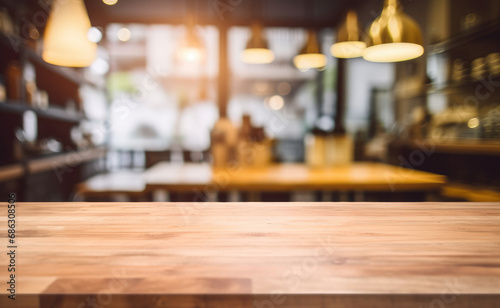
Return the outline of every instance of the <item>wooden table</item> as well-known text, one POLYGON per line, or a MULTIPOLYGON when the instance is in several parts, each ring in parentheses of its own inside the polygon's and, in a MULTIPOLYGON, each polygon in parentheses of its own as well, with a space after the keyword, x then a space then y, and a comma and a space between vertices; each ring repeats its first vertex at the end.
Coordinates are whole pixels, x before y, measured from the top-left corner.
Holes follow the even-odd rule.
POLYGON ((127 199, 130 197, 143 197, 146 191, 146 185, 142 171, 141 172, 130 170, 120 170, 96 175, 77 185, 75 189, 76 192, 73 201, 84 201, 90 198, 108 198, 108 200, 113 198, 118 199, 127 199))
POLYGON ((172 192, 186 191, 190 192, 195 191, 230 191, 234 190, 255 192, 262 191, 294 191, 301 190, 354 191, 374 191, 379 192, 412 191, 426 192, 439 190, 446 182, 445 176, 379 163, 355 163, 346 166, 318 169, 312 169, 303 164, 277 164, 262 168, 213 169, 209 164, 174 164, 166 162, 156 164, 145 172, 145 179, 148 189, 154 191, 163 190, 172 192))
POLYGON ((17 299, 14 303, 6 298, 7 265, 6 244, 6 207, 4 202, 0 219, 2 246, 0 273, 3 286, 0 290, 0 307, 107 307, 313 307, 367 307, 374 308, 467 307, 500 308, 500 203, 193 203, 22 203, 17 205, 17 299))

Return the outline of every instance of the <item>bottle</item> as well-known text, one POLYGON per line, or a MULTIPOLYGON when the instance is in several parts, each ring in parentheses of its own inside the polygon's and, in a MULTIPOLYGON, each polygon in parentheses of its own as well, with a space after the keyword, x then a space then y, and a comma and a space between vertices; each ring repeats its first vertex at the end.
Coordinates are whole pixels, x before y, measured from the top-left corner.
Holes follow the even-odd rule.
POLYGON ((242 116, 242 124, 239 130, 238 136, 237 155, 238 163, 242 166, 252 166, 254 162, 256 154, 255 146, 253 141, 252 136, 254 129, 252 126, 250 117, 247 113, 242 116))
POLYGON ((13 34, 14 30, 14 28, 12 20, 9 15, 6 9, 5 8, 1 8, 3 9, 0 12, 0 32, 4 34, 5 35, 9 35, 13 34))
POLYGON ((213 129, 211 133, 211 150, 213 161, 213 166, 217 168, 225 168, 230 167, 231 162, 235 160, 235 154, 238 132, 237 130, 229 119, 225 117, 221 117, 215 124, 213 129))
POLYGON ((21 81, 22 71, 20 63, 17 61, 11 61, 8 66, 6 71, 7 91, 7 99, 15 101, 21 101, 21 81))
POLYGON ((309 167, 316 168, 322 168, 326 166, 326 146, 327 132, 316 127, 310 133, 305 136, 305 157, 306 163, 309 167))
POLYGON ((3 77, 0 77, 0 103, 1 103, 5 102, 7 97, 6 95, 6 91, 4 79, 3 77))

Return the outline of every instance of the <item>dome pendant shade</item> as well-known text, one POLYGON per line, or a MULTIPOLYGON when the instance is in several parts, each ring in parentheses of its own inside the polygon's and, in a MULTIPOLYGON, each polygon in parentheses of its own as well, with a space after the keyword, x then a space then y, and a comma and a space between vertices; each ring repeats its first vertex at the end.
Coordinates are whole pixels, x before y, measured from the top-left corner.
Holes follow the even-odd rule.
POLYGON ((326 56, 321 53, 319 44, 316 33, 310 29, 308 32, 308 37, 306 45, 302 49, 298 55, 294 57, 293 61, 295 66, 300 70, 306 70, 314 68, 317 69, 326 66, 327 62, 326 56))
POLYGON ((409 16, 404 13, 398 0, 386 0, 382 13, 371 25, 369 29, 369 40, 368 47, 363 52, 363 59, 374 62, 397 62, 409 60, 419 57, 424 53, 424 49, 422 45, 422 36, 421 31, 417 23, 409 16))
POLYGON ((341 58, 354 58, 362 56, 362 52, 366 47, 366 43, 362 39, 360 33, 360 29, 356 12, 350 9, 347 14, 345 21, 340 27, 337 34, 337 42, 331 46, 331 52, 334 57, 341 58))
POLYGON ((85 67, 90 65, 95 59, 97 50, 97 45, 89 40, 87 36, 88 31, 91 25, 83 0, 66 0, 64 1, 54 1, 52 9, 49 17, 44 35, 44 44, 42 56, 43 60, 51 64, 62 66, 75 67, 85 67))
POLYGON ((241 58, 243 62, 251 64, 264 64, 271 63, 275 58, 274 54, 268 47, 267 41, 264 37, 262 32, 262 28, 258 25, 254 25, 252 28, 252 35, 245 48, 241 54, 241 58))

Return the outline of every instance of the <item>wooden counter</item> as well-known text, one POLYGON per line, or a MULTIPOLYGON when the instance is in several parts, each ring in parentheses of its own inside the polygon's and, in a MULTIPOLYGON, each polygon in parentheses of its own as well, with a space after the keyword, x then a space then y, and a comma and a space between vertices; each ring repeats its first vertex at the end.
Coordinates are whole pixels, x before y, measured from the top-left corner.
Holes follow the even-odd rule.
POLYGON ((446 176, 379 163, 355 163, 345 166, 328 168, 312 169, 303 164, 277 164, 261 168, 214 169, 209 164, 187 164, 179 165, 165 162, 157 164, 145 172, 145 179, 149 190, 163 189, 173 191, 187 191, 207 189, 221 191, 237 190, 250 191, 279 191, 302 190, 359 191, 380 191, 384 192, 403 191, 426 191, 439 190, 446 182, 446 176))
POLYGON ((0 292, 0 307, 121 307, 364 307, 379 308, 476 307, 487 308, 500 307, 500 203, 165 203, 22 203, 17 205, 17 301, 9 301, 6 295, 7 268, 6 243, 6 206, 4 202, 0 219, 2 247, 0 272, 3 286, 0 292))

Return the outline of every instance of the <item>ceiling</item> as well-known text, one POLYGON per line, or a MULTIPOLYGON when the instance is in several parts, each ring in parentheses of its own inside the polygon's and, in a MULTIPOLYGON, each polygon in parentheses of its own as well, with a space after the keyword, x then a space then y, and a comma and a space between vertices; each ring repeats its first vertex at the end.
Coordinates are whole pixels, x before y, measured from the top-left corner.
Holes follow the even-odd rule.
POLYGON ((265 26, 284 27, 306 27, 317 28, 334 27, 342 18, 348 8, 357 8, 364 0, 353 0, 349 1, 341 0, 263 0, 259 1, 253 0, 118 0, 117 4, 109 6, 98 0, 85 0, 91 21, 93 25, 104 26, 110 23, 173 24, 185 23, 187 18, 187 12, 195 12, 196 23, 201 24, 249 25, 257 20, 265 26))

